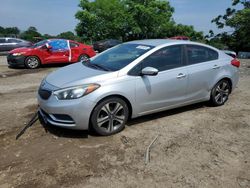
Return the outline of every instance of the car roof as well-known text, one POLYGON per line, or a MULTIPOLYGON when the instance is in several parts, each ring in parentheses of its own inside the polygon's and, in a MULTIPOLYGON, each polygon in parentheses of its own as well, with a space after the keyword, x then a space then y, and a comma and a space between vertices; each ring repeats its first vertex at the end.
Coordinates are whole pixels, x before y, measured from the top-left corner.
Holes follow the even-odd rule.
POLYGON ((23 40, 23 39, 11 37, 0 37, 2 39, 14 39, 23 40))
POLYGON ((67 39, 59 38, 52 38, 48 39, 43 39, 48 41, 59 40, 66 40, 67 41, 68 40, 69 42, 73 42, 81 44, 79 42, 72 40, 67 39))
POLYGON ((184 44, 197 45, 207 47, 215 50, 217 51, 219 50, 213 47, 202 43, 194 42, 186 40, 182 40, 168 39, 145 39, 143 40, 138 40, 127 42, 127 44, 137 44, 142 45, 155 46, 155 47, 168 44, 184 44))
POLYGON ((148 45, 155 46, 159 46, 164 44, 173 43, 178 43, 182 44, 184 42, 182 41, 177 40, 165 39, 147 39, 143 40, 137 40, 128 42, 126 43, 135 44, 148 45))

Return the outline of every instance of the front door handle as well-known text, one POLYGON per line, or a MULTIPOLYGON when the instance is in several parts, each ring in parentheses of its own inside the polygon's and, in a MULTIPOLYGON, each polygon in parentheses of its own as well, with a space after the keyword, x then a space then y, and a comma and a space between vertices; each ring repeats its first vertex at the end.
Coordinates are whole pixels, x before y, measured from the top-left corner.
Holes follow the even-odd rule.
POLYGON ((185 78, 187 76, 185 74, 181 73, 180 72, 176 78, 178 79, 185 78))
POLYGON ((219 65, 215 65, 214 64, 213 69, 219 69, 221 67, 219 65))

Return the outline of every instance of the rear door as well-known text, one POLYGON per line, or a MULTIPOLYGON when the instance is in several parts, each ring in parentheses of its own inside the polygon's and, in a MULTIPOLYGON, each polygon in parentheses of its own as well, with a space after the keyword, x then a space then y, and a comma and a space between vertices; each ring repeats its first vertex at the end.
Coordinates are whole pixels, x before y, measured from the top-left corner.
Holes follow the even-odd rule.
POLYGON ((8 51, 12 50, 19 47, 19 43, 23 42, 22 41, 17 39, 13 39, 11 38, 7 40, 8 46, 8 51))
POLYGON ((16 42, 12 41, 12 39, 4 38, 6 39, 1 39, 1 42, 4 42, 2 43, 1 44, 1 51, 9 51, 15 48, 17 44, 16 42))
POLYGON ((7 51, 6 48, 7 39, 3 38, 0 38, 0 52, 7 51))
POLYGON ((210 94, 210 91, 214 84, 217 77, 216 76, 220 70, 221 66, 219 61, 218 58, 218 52, 210 48, 202 46, 196 45, 186 45, 187 64, 188 64, 187 68, 188 74, 188 83, 187 94, 188 100, 193 101, 208 98, 210 94))
POLYGON ((138 69, 142 69, 146 67, 153 67, 159 70, 158 75, 154 76, 137 76, 136 81, 136 100, 139 105, 140 115, 146 114, 146 113, 163 109, 169 107, 177 105, 182 103, 186 101, 187 78, 187 71, 183 59, 183 45, 175 45, 173 46, 166 47, 155 52, 145 59, 138 65, 133 69, 136 70, 138 66, 142 66, 138 69))

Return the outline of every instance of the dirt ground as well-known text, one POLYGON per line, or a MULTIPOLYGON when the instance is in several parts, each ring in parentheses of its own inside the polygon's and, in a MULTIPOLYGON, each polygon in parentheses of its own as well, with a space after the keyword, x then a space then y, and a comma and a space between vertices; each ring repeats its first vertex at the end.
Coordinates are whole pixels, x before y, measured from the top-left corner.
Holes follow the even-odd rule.
POLYGON ((205 187, 245 188, 250 187, 250 61, 242 60, 241 75, 239 85, 232 93, 229 100, 224 106, 215 108, 209 107, 203 103, 150 115, 129 121, 128 125, 124 131, 113 136, 105 137, 100 137, 81 131, 72 131, 51 127, 44 128, 38 121, 24 135, 15 141, 15 136, 25 125, 37 108, 36 99, 36 92, 41 80, 44 76, 59 67, 41 68, 37 70, 15 69, 8 68, 4 55, 0 59, 0 181, 0 188, 11 187, 105 187, 205 187), (151 150, 151 160, 146 166, 144 162, 146 148, 156 135, 160 135, 151 150))

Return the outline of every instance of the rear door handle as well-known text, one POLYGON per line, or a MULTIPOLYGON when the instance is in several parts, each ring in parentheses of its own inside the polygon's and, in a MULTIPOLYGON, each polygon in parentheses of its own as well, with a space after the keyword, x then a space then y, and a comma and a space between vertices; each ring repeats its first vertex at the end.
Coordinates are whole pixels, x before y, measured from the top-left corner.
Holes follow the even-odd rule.
POLYGON ((178 79, 185 78, 187 76, 185 74, 181 73, 180 72, 176 78, 178 79))
POLYGON ((221 67, 219 65, 215 65, 214 64, 213 69, 219 69, 221 67))

